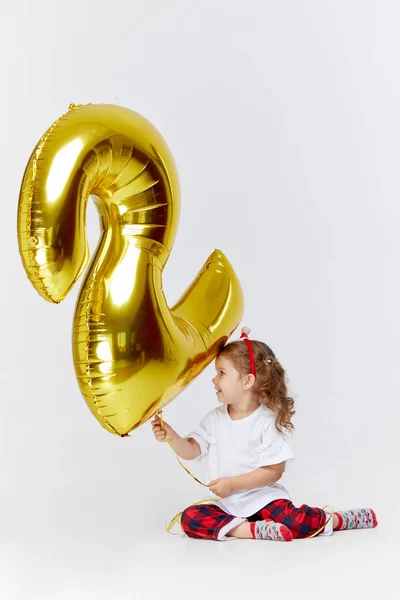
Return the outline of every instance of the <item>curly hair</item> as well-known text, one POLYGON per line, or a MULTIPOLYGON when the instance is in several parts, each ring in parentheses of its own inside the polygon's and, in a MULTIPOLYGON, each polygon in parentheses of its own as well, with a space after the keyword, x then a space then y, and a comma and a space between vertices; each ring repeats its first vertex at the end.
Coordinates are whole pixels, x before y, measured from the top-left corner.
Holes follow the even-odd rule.
MULTIPOLYGON (((256 374, 256 378, 252 391, 258 396, 260 403, 264 405, 276 414, 276 427, 280 433, 284 433, 283 428, 292 433, 294 428, 290 418, 296 413, 293 409, 294 405, 294 400, 288 394, 285 371, 270 348, 265 343, 254 340, 250 341, 253 350, 256 374)), ((241 340, 230 343, 223 347, 219 354, 231 360, 233 364, 240 374, 244 376, 251 372, 249 355, 247 345, 241 340)))

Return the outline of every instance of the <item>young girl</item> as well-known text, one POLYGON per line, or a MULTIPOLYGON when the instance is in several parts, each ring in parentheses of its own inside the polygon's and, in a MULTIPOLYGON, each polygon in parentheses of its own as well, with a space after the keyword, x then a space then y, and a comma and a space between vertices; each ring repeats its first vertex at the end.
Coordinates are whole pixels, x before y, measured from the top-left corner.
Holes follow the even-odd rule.
POLYGON ((223 348, 216 359, 216 375, 213 380, 220 406, 206 414, 199 427, 184 439, 157 416, 151 423, 156 440, 163 441, 168 437, 176 454, 187 461, 200 457, 205 461, 211 502, 190 506, 183 511, 181 519, 182 528, 189 537, 222 540, 230 538, 250 538, 286 541, 318 535, 331 535, 333 531, 372 528, 378 524, 373 509, 363 508, 330 514, 322 509, 305 505, 295 508, 286 489, 278 483, 285 469, 285 463, 294 457, 284 434, 292 431, 293 399, 288 396, 284 370, 270 348, 260 341, 250 341, 244 328, 240 340, 230 343, 223 348))

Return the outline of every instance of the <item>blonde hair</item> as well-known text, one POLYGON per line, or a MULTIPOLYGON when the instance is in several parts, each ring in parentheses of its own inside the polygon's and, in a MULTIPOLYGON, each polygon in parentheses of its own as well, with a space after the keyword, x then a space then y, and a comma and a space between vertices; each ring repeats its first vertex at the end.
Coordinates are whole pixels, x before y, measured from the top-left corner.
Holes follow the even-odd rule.
MULTIPOLYGON (((250 340, 251 346, 253 351, 256 375, 255 382, 252 388, 252 392, 258 396, 260 403, 264 405, 276 414, 276 427, 280 433, 284 433, 283 428, 288 432, 292 432, 294 428, 290 418, 296 413, 293 409, 294 405, 294 400, 288 394, 285 371, 270 348, 265 343, 254 340, 250 340)), ((245 342, 240 340, 230 343, 223 347, 219 354, 231 360, 235 368, 244 376, 251 372, 248 348, 245 342)))

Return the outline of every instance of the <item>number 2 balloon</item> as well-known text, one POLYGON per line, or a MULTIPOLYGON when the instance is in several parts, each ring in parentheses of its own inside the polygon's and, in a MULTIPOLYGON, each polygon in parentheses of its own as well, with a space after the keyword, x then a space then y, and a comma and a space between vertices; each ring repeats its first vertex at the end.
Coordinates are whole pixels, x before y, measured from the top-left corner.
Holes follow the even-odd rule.
POLYGON ((192 283, 173 307, 168 306, 162 287, 162 273, 172 248, 178 224, 180 200, 178 177, 172 156, 162 136, 145 118, 130 110, 114 105, 71 105, 67 113, 54 122, 39 141, 30 158, 22 182, 18 211, 18 238, 21 257, 27 274, 37 292, 49 302, 57 303, 64 299, 86 268, 89 258, 86 230, 86 204, 91 195, 100 215, 101 233, 97 248, 88 268, 78 297, 74 316, 72 341, 75 370, 80 390, 91 412, 103 427, 113 433, 124 436, 150 418, 184 389, 213 359, 241 320, 243 312, 243 296, 240 284, 229 262, 221 251, 215 250, 209 257, 192 283))

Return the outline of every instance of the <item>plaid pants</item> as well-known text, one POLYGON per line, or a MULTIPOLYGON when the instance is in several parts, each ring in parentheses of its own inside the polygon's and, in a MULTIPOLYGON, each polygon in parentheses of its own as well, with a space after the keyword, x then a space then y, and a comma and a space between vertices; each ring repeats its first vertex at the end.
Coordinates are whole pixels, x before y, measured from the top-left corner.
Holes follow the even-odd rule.
MULTIPOLYGON (((304 504, 297 509, 289 499, 279 499, 273 501, 253 515, 247 518, 248 523, 263 520, 272 520, 288 527, 294 538, 304 538, 310 536, 326 523, 326 512, 322 509, 304 504)), ((191 505, 183 511, 181 519, 182 528, 188 537, 218 540, 218 535, 222 528, 229 524, 235 517, 227 513, 217 506, 210 504, 191 505)))

